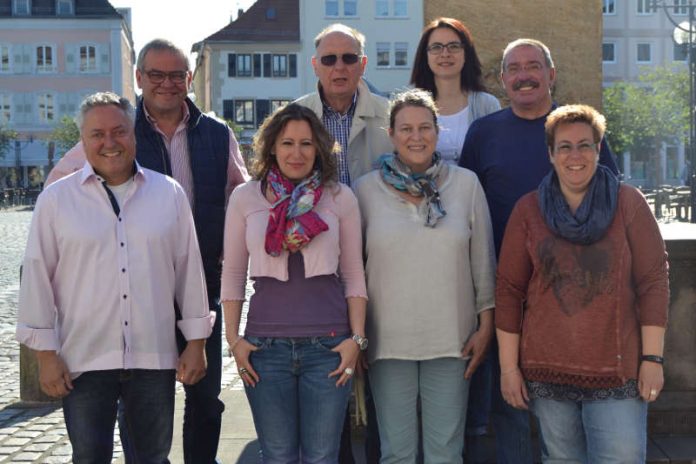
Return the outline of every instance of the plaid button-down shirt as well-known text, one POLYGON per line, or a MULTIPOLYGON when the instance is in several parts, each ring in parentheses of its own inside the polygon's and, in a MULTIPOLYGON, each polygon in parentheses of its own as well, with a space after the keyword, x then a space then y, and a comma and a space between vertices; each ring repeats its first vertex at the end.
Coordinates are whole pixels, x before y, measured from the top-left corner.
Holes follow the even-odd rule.
POLYGON ((322 121, 324 125, 341 147, 341 151, 337 156, 337 161, 339 181, 347 185, 351 185, 351 182, 348 165, 348 142, 357 100, 357 91, 354 96, 351 105, 345 114, 342 114, 329 107, 322 97, 323 108, 322 121))

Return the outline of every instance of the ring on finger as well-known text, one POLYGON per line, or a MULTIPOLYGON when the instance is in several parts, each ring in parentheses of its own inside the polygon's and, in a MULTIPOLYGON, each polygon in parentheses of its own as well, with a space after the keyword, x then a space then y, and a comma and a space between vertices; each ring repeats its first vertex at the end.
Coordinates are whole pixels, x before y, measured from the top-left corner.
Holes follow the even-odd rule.
POLYGON ((248 369, 247 369, 243 367, 239 369, 239 374, 242 375, 248 374, 248 369))
POLYGON ((349 367, 344 369, 344 373, 349 376, 352 376, 354 373, 354 369, 349 367))
POLYGON ((656 397, 657 395, 657 390, 655 389, 651 389, 650 392, 649 396, 652 397, 656 397))

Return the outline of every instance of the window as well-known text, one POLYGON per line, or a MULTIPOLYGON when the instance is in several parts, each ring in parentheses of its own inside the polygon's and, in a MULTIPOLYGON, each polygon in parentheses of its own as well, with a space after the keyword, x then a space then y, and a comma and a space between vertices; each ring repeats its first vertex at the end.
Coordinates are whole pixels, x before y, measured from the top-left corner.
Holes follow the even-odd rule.
POLYGON ((254 124, 254 104, 253 100, 235 100, 235 116, 234 121, 238 124, 254 124))
POLYGON ((375 16, 389 16, 389 0, 376 0, 375 3, 375 16))
POLYGON ((656 7, 654 5, 654 0, 637 0, 637 14, 642 15, 646 15, 654 13, 656 11, 656 7))
POLYGON ((79 54, 80 58, 79 63, 79 71, 87 73, 88 72, 97 72, 96 55, 96 47, 89 45, 84 45, 79 47, 79 54))
POLYGON ((53 50, 52 46, 45 45, 41 45, 36 47, 36 68, 38 72, 52 72, 54 69, 53 50))
POLYGON ((271 20, 277 19, 276 18, 276 9, 272 7, 266 9, 266 19, 271 20))
POLYGON ((408 15, 407 0, 393 0, 394 13, 393 13, 395 17, 405 17, 408 15))
POLYGON ((7 124, 11 122, 11 96, 8 94, 0 94, 0 125, 7 124))
POLYGON ((238 54, 237 56, 236 77, 251 77, 252 73, 252 56, 249 54, 238 54))
POLYGON ((384 42, 376 42, 377 56, 377 66, 389 66, 390 62, 390 43, 384 42))
POLYGON ((0 44, 0 73, 7 73, 11 71, 11 48, 9 44, 0 44))
POLYGON ((339 15, 338 8, 339 10, 338 0, 325 0, 325 16, 337 16, 339 15))
POLYGON ((674 0, 674 14, 677 15, 686 15, 688 14, 689 4, 689 0, 674 0))
POLYGON ((21 16, 27 16, 31 14, 31 5, 30 0, 13 0, 13 11, 14 15, 21 16))
POLYGON ((272 58, 272 77, 287 77, 287 55, 280 55, 274 54, 272 58))
POLYGON ((637 63, 651 63, 651 44, 647 43, 638 43, 637 46, 637 63))
POLYGON ((615 3, 616 0, 603 0, 603 6, 602 11, 604 15, 612 15, 616 14, 615 3))
POLYGON ((38 108, 39 118, 40 122, 45 124, 53 122, 55 120, 54 103, 54 99, 53 95, 49 94, 43 94, 38 96, 38 108))
POLYGON ((270 101, 270 108, 271 112, 274 112, 281 107, 291 102, 291 100, 281 99, 273 99, 271 100, 270 101))
POLYGON ((344 16, 357 16, 357 0, 344 0, 344 16))
POLYGON ((688 61, 688 43, 678 44, 673 42, 673 61, 688 61))
POLYGON ((58 16, 68 16, 73 15, 73 11, 72 0, 56 0, 56 12, 58 16))
POLYGON ((404 42, 395 42, 394 48, 395 66, 408 66, 408 43, 404 42))
POLYGON ((615 62, 615 43, 602 43, 602 61, 604 62, 611 63, 615 62))

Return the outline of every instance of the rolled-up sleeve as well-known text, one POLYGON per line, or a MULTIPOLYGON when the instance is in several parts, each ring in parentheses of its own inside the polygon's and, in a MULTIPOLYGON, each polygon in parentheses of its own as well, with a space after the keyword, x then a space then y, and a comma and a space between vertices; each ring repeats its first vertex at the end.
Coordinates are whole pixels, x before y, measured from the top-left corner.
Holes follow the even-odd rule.
POLYGON ((532 274, 532 262, 526 246, 527 238, 527 230, 523 218, 523 211, 518 202, 513 211, 508 222, 502 244, 497 270, 495 324, 498 329, 511 333, 521 333, 523 313, 523 304, 527 295, 527 290, 532 274))
POLYGON ((49 194, 44 193, 39 196, 33 215, 23 264, 19 298, 18 319, 16 331, 16 339, 21 343, 34 350, 53 350, 58 351, 60 347, 60 339, 56 327, 55 295, 52 282, 59 256, 56 238, 54 234, 53 215, 56 210, 54 198, 49 194))
POLYGON ((210 336, 216 316, 215 312, 209 310, 203 268, 192 215, 188 201, 184 192, 180 187, 176 185, 175 189, 179 227, 179 244, 175 261, 175 293, 176 301, 180 309, 182 318, 176 323, 186 340, 205 339, 210 336))
POLYGON ((340 275, 344 285, 346 298, 351 297, 361 297, 367 299, 367 295, 362 250, 362 233, 361 220, 358 202, 354 194, 348 187, 342 185, 337 201, 340 201, 339 234, 339 244, 340 248, 339 263, 340 275))

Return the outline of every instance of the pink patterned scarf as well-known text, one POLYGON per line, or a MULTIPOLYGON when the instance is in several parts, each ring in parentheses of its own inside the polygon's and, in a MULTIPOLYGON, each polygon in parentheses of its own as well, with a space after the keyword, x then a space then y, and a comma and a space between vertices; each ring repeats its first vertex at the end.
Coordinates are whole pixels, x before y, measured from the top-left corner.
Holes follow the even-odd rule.
POLYGON ((312 174, 296 185, 282 175, 278 167, 274 166, 269 171, 266 177, 266 183, 270 188, 273 198, 266 232, 265 245, 266 252, 272 256, 279 256, 284 249, 293 252, 299 250, 306 245, 318 234, 328 229, 328 225, 312 210, 319 201, 323 190, 320 180, 320 172, 316 169, 312 174))

